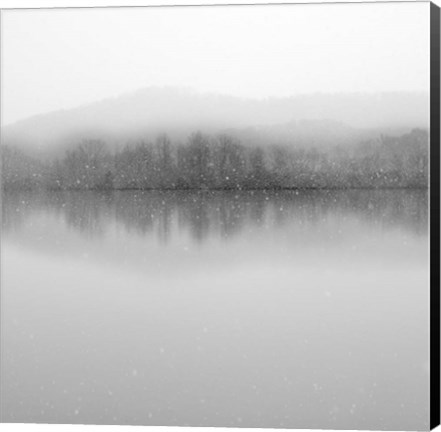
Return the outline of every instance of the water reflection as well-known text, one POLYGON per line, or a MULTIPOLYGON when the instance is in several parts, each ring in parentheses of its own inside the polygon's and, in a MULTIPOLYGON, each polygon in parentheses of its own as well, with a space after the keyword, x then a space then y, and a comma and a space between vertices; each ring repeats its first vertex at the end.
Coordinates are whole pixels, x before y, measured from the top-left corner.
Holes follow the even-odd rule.
POLYGON ((85 192, 3 194, 2 225, 4 232, 17 230, 26 218, 31 218, 35 213, 48 212, 64 220, 66 224, 87 237, 98 238, 104 235, 109 224, 114 223, 121 225, 129 232, 134 232, 138 235, 152 234, 163 243, 169 243, 174 223, 181 230, 188 230, 194 242, 203 242, 212 236, 218 236, 228 240, 251 226, 271 228, 283 226, 294 221, 299 224, 306 223, 311 227, 319 224, 331 215, 337 218, 355 217, 368 225, 385 228, 389 227, 400 228, 415 234, 423 234, 427 232, 428 217, 427 190, 379 190, 353 191, 290 191, 274 193, 254 192, 124 192, 103 193, 85 192))
POLYGON ((427 191, 374 191, 247 192, 183 193, 171 192, 118 192, 106 194, 77 192, 4 194, 2 205, 2 327, 1 412, 5 422, 218 426, 244 427, 419 430, 428 428, 428 250, 427 191))

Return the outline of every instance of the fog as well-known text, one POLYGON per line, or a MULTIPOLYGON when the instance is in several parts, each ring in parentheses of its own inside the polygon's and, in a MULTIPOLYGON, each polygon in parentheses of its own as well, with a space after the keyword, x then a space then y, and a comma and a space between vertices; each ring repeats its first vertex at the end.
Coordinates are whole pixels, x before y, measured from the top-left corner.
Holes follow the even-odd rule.
POLYGON ((198 131, 212 134, 227 133, 247 144, 267 146, 273 144, 282 143, 290 147, 302 145, 307 147, 329 145, 353 145, 364 139, 379 137, 381 133, 399 135, 412 129, 428 127, 428 92, 395 92, 368 94, 357 93, 317 94, 281 98, 251 99, 197 92, 196 90, 171 87, 150 87, 115 98, 107 99, 70 110, 62 110, 21 121, 3 128, 2 135, 4 144, 15 145, 32 152, 39 151, 61 153, 85 139, 101 139, 111 147, 121 147, 131 141, 142 139, 154 140, 160 134, 166 133, 174 140, 185 142, 192 133, 198 131))
POLYGON ((6 11, 2 16, 1 277, 2 315, 1 421, 11 422, 336 429, 427 430, 429 418, 428 316, 429 40, 429 3, 402 3, 89 9, 6 11))
POLYGON ((428 43, 429 37, 428 19, 429 5, 425 3, 400 4, 343 4, 315 5, 134 8, 61 10, 20 10, 2 11, 2 123, 6 125, 34 115, 76 107, 143 88, 163 86, 190 87, 200 92, 251 98, 285 97, 319 92, 326 93, 373 93, 407 91, 427 92, 429 83, 428 43))

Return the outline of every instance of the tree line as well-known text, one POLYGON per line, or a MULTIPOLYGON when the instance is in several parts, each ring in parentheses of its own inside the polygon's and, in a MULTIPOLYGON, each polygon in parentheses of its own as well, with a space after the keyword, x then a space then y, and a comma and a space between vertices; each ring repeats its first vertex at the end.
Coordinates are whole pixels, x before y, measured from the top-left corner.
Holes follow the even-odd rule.
POLYGON ((104 141, 95 139, 83 140, 74 148, 67 151, 63 157, 48 162, 27 155, 15 148, 2 146, 2 185, 3 189, 94 190, 230 190, 317 188, 426 188, 428 184, 428 131, 415 129, 399 137, 383 136, 351 146, 335 146, 327 148, 299 148, 293 145, 245 146, 233 137, 225 134, 211 136, 198 132, 191 135, 185 143, 173 143, 166 134, 159 135, 155 141, 141 140, 126 145, 121 149, 111 152, 104 141))

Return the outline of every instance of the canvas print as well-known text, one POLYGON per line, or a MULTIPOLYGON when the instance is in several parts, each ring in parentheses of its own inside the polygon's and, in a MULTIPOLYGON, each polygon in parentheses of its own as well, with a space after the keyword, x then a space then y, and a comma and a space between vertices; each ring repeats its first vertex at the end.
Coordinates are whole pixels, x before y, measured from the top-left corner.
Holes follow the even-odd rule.
POLYGON ((423 430, 429 429, 429 154, 430 3, 385 3, 2 10, 1 17, 1 200, 2 204, 1 243, 1 421, 8 423, 52 423, 334 429, 423 430))

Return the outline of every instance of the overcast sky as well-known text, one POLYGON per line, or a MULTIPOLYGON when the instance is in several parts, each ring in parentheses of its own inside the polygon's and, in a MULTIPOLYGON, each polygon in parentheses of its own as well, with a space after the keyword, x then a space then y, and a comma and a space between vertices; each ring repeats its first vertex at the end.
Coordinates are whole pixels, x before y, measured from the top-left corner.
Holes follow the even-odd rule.
POLYGON ((366 92, 412 90, 429 91, 429 3, 337 4, 318 5, 146 8, 31 10, 6 11, 2 13, 2 120, 4 125, 33 115, 76 106, 149 86, 169 85, 194 88, 198 90, 249 97, 287 96, 300 93, 321 92, 366 92))

